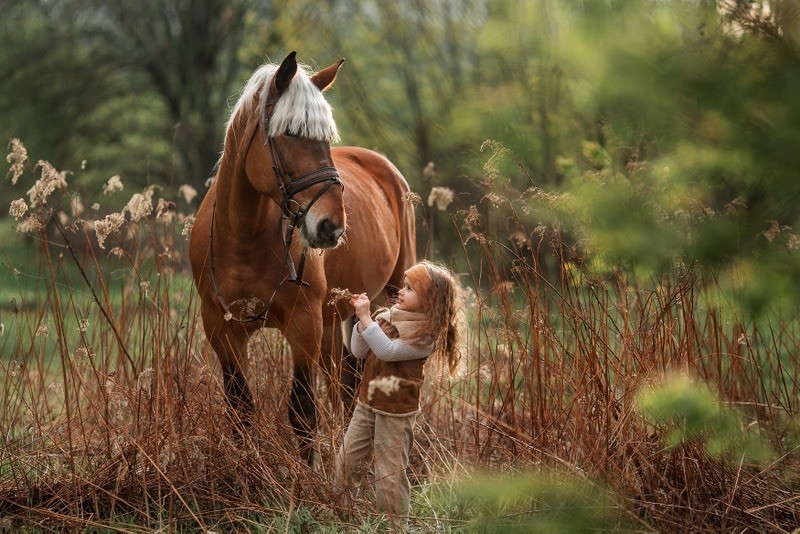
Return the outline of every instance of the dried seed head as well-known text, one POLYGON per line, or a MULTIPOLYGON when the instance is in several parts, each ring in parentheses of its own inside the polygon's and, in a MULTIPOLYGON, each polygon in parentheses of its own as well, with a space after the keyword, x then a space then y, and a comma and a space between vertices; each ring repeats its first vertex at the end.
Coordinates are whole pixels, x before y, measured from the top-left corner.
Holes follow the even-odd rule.
POLYGON ((56 189, 66 189, 68 185, 66 181, 66 171, 58 172, 48 161, 40 160, 35 167, 41 169, 41 175, 34 185, 27 193, 31 203, 31 207, 47 203, 47 199, 56 189))
POLYGON ((106 195, 111 194, 115 192, 123 190, 124 186, 119 176, 115 175, 110 178, 103 187, 103 194, 106 195))
POLYGON ((430 161, 423 170, 423 177, 430 182, 436 175, 435 166, 434 162, 430 161))
POLYGON ((198 193, 196 189, 190 185, 184 184, 179 187, 178 192, 184 199, 187 203, 191 203, 193 199, 197 196, 198 193))
POLYGON ((332 288, 330 292, 332 296, 331 300, 328 303, 328 305, 336 305, 339 301, 347 299, 348 300, 356 295, 352 294, 348 289, 332 288))
POLYGON ((517 247, 521 249, 526 247, 530 247, 530 241, 528 237, 525 233, 521 231, 517 231, 509 236, 511 240, 515 243, 517 247))
POLYGON ((242 319, 255 316, 257 309, 264 307, 264 302, 257 297, 253 296, 253 297, 239 299, 235 300, 230 303, 230 307, 237 306, 240 308, 239 317, 242 319))
POLYGON ((455 193, 452 189, 445 187, 433 187, 429 195, 427 203, 429 207, 435 205, 439 211, 445 211, 452 202, 454 201, 455 193))
POLYGON ((194 216, 190 216, 185 219, 184 223, 184 227, 182 231, 182 235, 188 240, 190 238, 195 218, 194 216))
POLYGON ((505 199, 499 195, 493 192, 489 192, 483 197, 490 201, 495 208, 499 207, 503 203, 505 199))
POLYGON ((24 166, 28 159, 27 151, 19 139, 11 139, 9 146, 9 153, 6 158, 8 162, 12 164, 10 169, 7 174, 7 178, 10 174, 12 180, 12 184, 15 185, 23 172, 24 166))
POLYGON ((115 232, 124 224, 125 220, 123 213, 111 213, 102 220, 98 221, 95 221, 94 226, 98 240, 98 244, 101 249, 105 249, 104 243, 107 237, 114 232, 115 232))
POLYGON ((416 193, 412 192, 408 192, 403 194, 402 199, 405 202, 409 203, 413 206, 421 205, 422 201, 421 196, 416 193))
POLYGON ((44 224, 34 215, 30 215, 22 222, 17 226, 17 232, 24 233, 28 233, 35 232, 44 228, 44 224))
POLYGON ((24 216, 28 209, 28 206, 24 199, 20 198, 11 202, 9 213, 12 216, 17 220, 23 216, 24 216))
POLYGON ((494 290, 499 293, 504 293, 509 294, 514 292, 514 283, 508 280, 504 280, 499 282, 494 286, 494 290))
POLYGON ((175 217, 175 211, 176 205, 173 201, 168 201, 160 197, 156 209, 156 218, 162 221, 167 224, 173 221, 175 217))
POLYGON ((153 187, 149 187, 142 193, 135 193, 128 202, 123 210, 123 212, 127 211, 130 215, 132 221, 136 222, 145 217, 149 216, 153 210, 152 198, 154 192, 153 187))
POLYGON ((769 242, 767 243, 772 243, 782 232, 787 230, 791 230, 791 227, 783 225, 780 225, 778 221, 772 220, 774 221, 770 221, 770 228, 760 234, 769 242))

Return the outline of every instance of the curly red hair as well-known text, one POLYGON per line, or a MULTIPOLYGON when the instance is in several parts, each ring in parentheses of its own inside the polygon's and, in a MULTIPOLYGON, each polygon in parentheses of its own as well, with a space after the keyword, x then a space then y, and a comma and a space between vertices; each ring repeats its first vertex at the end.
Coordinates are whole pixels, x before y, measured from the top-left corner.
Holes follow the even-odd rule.
POLYGON ((432 357, 440 363, 446 364, 451 376, 459 369, 462 355, 462 340, 463 322, 462 299, 463 289, 457 277, 450 269, 438 264, 425 260, 416 264, 406 271, 406 275, 419 296, 423 311, 430 318, 416 336, 421 340, 434 340, 435 346, 432 357))

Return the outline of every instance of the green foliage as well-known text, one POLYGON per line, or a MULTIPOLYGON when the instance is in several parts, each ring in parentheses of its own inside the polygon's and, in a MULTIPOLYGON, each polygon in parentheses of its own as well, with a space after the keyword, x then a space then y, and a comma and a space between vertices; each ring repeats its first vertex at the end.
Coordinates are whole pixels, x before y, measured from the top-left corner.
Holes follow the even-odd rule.
POLYGON ((792 169, 798 168, 800 100, 792 90, 800 77, 797 47, 787 46, 776 29, 786 18, 766 18, 742 31, 742 16, 719 11, 713 2, 589 2, 573 4, 541 1, 493 5, 476 48, 496 62, 481 65, 485 76, 477 83, 486 109, 505 126, 499 133, 481 118, 481 103, 469 114, 470 99, 464 100, 463 120, 496 138, 507 164, 497 171, 504 177, 502 193, 528 187, 531 178, 548 193, 523 196, 525 219, 564 230, 589 274, 603 276, 620 271, 639 280, 657 279, 677 265, 697 265, 719 279, 751 314, 790 309, 799 298, 800 240, 794 230, 800 222, 795 200, 800 194, 792 169), (558 98, 549 99, 548 86, 541 81, 527 86, 525 104, 516 99, 514 89, 526 87, 522 79, 502 75, 508 71, 527 73, 546 72, 558 98), (527 107, 538 98, 548 113, 531 114, 527 107), (546 32, 515 31, 531 25, 532 14, 546 32), (523 42, 537 53, 519 54, 523 42))
MULTIPOLYGON (((643 277, 655 276, 678 263, 701 264, 729 275, 733 260, 758 261, 765 276, 730 281, 742 303, 759 312, 779 298, 790 305, 800 299, 796 200, 800 195, 794 171, 800 166, 800 64, 791 2, 779 2, 771 15, 755 9, 718 10, 715 2, 497 0, 490 2, 391 3, 362 0, 323 3, 308 1, 247 4, 236 0, 212 1, 204 18, 192 21, 192 2, 146 2, 141 8, 105 7, 101 17, 92 2, 62 2, 55 11, 33 0, 12 1, 0 29, 1 107, 4 138, 20 137, 33 153, 47 153, 57 167, 77 170, 86 159, 86 189, 117 173, 138 184, 203 183, 221 145, 227 100, 261 61, 278 61, 293 48, 313 67, 327 65, 342 55, 349 59, 330 95, 345 143, 378 149, 393 160, 424 199, 432 186, 449 186, 458 193, 452 211, 479 204, 487 192, 484 141, 492 138, 513 156, 495 158, 504 196, 514 199, 533 184, 555 195, 545 199, 522 195, 529 221, 557 226, 578 242, 578 253, 599 275, 617 269, 643 277), (207 47, 197 46, 196 36, 207 36, 207 47), (420 172, 433 161, 436 172, 420 172), (151 39, 139 30, 151 26, 151 39)), ((430 210, 427 216, 442 255, 452 256, 456 236, 446 230, 448 219, 430 210)))
POLYGON ((259 514, 253 514, 248 531, 256 533, 281 532, 289 534, 302 534, 314 532, 331 534, 342 531, 336 526, 322 523, 317 519, 309 508, 301 507, 285 515, 274 515, 270 516, 259 514))
POLYGON ((243 67, 235 60, 243 33, 239 23, 246 11, 260 8, 260 3, 223 0, 203 2, 145 1, 133 5, 102 2, 65 0, 54 4, 32 0, 12 0, 4 9, 4 18, 0 26, 0 112, 3 116, 0 139, 19 138, 34 152, 46 153, 58 168, 77 169, 88 161, 87 186, 93 186, 115 174, 139 184, 179 185, 187 182, 200 189, 211 172, 222 145, 227 98, 239 88, 234 81, 243 67))
POLYGON ((453 516, 462 517, 468 522, 465 531, 479 533, 543 533, 558 532, 568 534, 596 532, 630 532, 630 527, 624 519, 621 509, 613 497, 606 489, 569 474, 561 476, 530 473, 511 477, 480 475, 458 485, 452 493, 442 493, 453 516))
POLYGON ((675 447, 693 440, 701 442, 705 450, 710 456, 718 458, 728 458, 737 462, 742 461, 764 463, 769 462, 774 456, 772 449, 760 436, 757 429, 753 430, 745 423, 741 415, 730 409, 725 409, 705 383, 692 379, 685 375, 678 375, 665 382, 663 385, 643 391, 637 400, 637 409, 653 424, 665 428, 667 432, 664 438, 665 444, 669 447, 675 447))
POLYGON ((33 2, 15 2, 0 24, 0 95, 0 113, 3 117, 0 132, 3 146, 12 138, 21 138, 32 153, 46 153, 57 168, 79 169, 85 159, 89 163, 84 185, 92 188, 113 174, 123 174, 140 183, 150 180, 165 181, 169 165, 170 125, 164 121, 163 102, 155 100, 142 76, 134 72, 115 69, 85 35, 77 34, 74 28, 57 18, 61 11, 50 12, 33 2), (142 168, 142 161, 149 162, 149 168, 142 168))

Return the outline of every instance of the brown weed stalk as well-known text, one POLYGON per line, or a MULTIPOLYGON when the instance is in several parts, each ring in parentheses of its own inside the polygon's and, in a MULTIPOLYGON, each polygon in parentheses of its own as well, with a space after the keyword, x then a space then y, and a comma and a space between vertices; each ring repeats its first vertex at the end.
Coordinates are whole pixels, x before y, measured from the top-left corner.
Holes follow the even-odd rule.
POLYGON ((496 473, 529 470, 551 472, 597 485, 599 491, 612 490, 620 503, 620 515, 630 528, 668 532, 791 531, 799 520, 796 503, 799 486, 796 441, 788 440, 798 405, 798 327, 778 316, 765 323, 749 322, 703 303, 703 295, 716 289, 716 280, 696 267, 680 266, 649 284, 632 283, 622 270, 598 278, 580 265, 583 259, 558 231, 525 225, 525 216, 506 200, 506 228, 490 232, 474 208, 453 219, 453 226, 465 245, 461 257, 465 282, 479 289, 471 306, 469 362, 465 376, 455 383, 441 382, 430 394, 436 401, 423 416, 430 436, 452 453, 441 463, 496 473), (743 459, 712 457, 694 442, 672 448, 665 446, 666 429, 649 425, 636 409, 636 395, 656 379, 680 370, 710 383, 727 407, 738 410, 777 452, 775 460, 765 465, 747 464, 743 459))
MULTIPOLYGON (((717 281, 693 266, 678 268, 649 284, 633 283, 622 270, 598 278, 582 267, 580 254, 558 230, 530 224, 505 194, 495 194, 494 228, 474 208, 452 218, 453 227, 464 247, 449 260, 467 287, 468 342, 463 373, 455 379, 431 376, 418 422, 410 476, 416 485, 413 525, 424 530, 459 530, 467 519, 454 510, 439 510, 429 490, 479 470, 494 473, 538 471, 576 479, 613 495, 620 527, 644 531, 790 531, 797 522, 798 461, 791 432, 798 396, 798 327, 788 318, 755 323, 703 303, 705 295, 717 281), (667 448, 663 439, 666 430, 646 422, 636 408, 637 394, 653 380, 672 371, 684 371, 711 384, 725 404, 742 412, 778 453, 770 464, 759 466, 711 456, 697 442, 667 448)), ((224 401, 217 362, 200 329, 197 301, 185 260, 190 217, 172 213, 166 201, 157 211, 103 235, 105 249, 98 247, 96 231, 78 217, 33 231, 39 250, 35 262, 10 268, 20 293, 13 305, 3 309, 0 369, 6 376, 0 388, 0 514, 11 527, 32 524, 48 528, 112 528, 136 532, 160 530, 242 531, 267 524, 284 531, 301 508, 317 521, 354 530, 373 520, 369 491, 362 494, 354 510, 342 507, 332 483, 333 458, 347 423, 324 373, 319 371, 316 392, 319 407, 316 467, 301 463, 286 416, 292 359, 281 336, 265 330, 251 342, 249 370, 257 401, 257 412, 247 432, 236 432, 239 423, 224 401), (36 281, 33 293, 25 290, 29 280, 36 281)))

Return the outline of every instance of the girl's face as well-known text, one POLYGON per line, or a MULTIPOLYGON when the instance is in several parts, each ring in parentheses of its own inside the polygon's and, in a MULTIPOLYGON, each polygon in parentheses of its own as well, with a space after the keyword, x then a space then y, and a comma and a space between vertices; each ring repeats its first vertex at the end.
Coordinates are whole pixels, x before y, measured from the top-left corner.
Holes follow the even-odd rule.
POLYGON ((404 311, 415 312, 422 311, 422 306, 419 295, 413 287, 409 284, 407 276, 404 280, 404 285, 400 290, 398 296, 397 308, 404 311))

